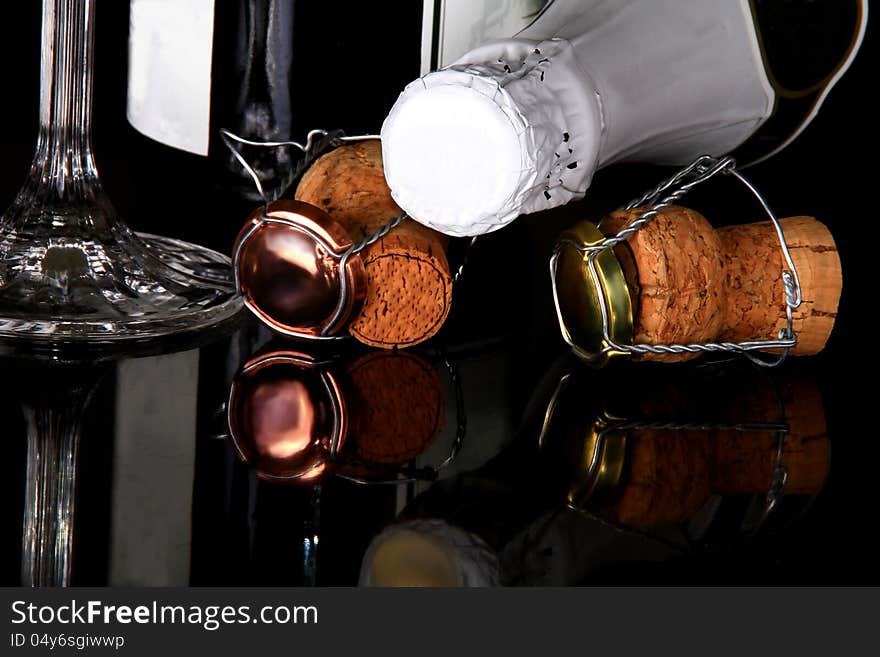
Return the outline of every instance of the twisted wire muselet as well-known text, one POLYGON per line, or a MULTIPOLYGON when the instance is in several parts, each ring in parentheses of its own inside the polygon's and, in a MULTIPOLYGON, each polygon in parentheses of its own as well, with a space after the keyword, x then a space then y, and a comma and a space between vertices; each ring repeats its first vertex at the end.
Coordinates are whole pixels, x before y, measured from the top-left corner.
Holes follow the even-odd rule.
MULTIPOLYGON (((333 313, 325 323, 318 336, 283 326, 276 322, 271 323, 272 329, 288 337, 307 340, 343 340, 349 336, 333 334, 350 300, 350 282, 344 273, 350 260, 385 236, 409 216, 403 211, 390 219, 370 234, 340 252, 314 231, 298 222, 270 215, 269 203, 284 195, 295 177, 290 177, 286 185, 280 188, 271 197, 266 193, 259 175, 234 144, 268 148, 294 147, 305 155, 297 169, 304 170, 328 147, 335 147, 345 143, 371 139, 379 139, 377 135, 346 136, 339 130, 329 131, 318 128, 309 132, 305 144, 294 141, 256 141, 243 138, 226 129, 220 129, 221 140, 253 181, 257 191, 263 201, 262 214, 237 241, 233 254, 233 266, 236 288, 242 290, 239 274, 239 268, 243 249, 248 239, 265 224, 280 224, 305 234, 321 247, 326 255, 336 260, 339 268, 339 296, 333 313)), ((264 318, 264 314, 256 308, 250 298, 245 298, 245 304, 257 317, 264 318)))
POLYGON ((575 343, 561 311, 558 288, 558 261, 563 248, 573 248, 580 253, 587 254, 586 263, 592 284, 597 291, 602 291, 603 287, 596 260, 599 255, 623 242, 643 228, 663 210, 673 205, 694 187, 705 182, 719 174, 731 175, 746 187, 758 201, 774 227, 783 255, 785 267, 781 273, 785 300, 786 324, 774 339, 753 340, 740 342, 715 342, 680 344, 626 344, 611 337, 610 312, 604 293, 596 295, 602 330, 602 348, 589 358, 595 360, 614 353, 641 355, 646 354, 686 354, 727 352, 743 354, 759 366, 772 367, 781 364, 787 357, 789 352, 798 342, 793 327, 793 312, 802 302, 802 292, 796 268, 779 221, 763 197, 753 185, 737 171, 733 157, 715 158, 704 155, 625 206, 624 210, 642 209, 638 217, 628 223, 622 230, 593 244, 583 244, 569 238, 563 238, 558 241, 550 259, 551 284, 559 322, 564 340, 582 357, 588 358, 575 343), (767 349, 782 349, 781 353, 773 360, 766 360, 750 352, 767 349))
POLYGON ((340 130, 333 130, 315 129, 308 132, 305 145, 292 140, 270 141, 258 141, 246 139, 239 136, 227 129, 221 127, 219 131, 221 140, 252 180, 258 193, 265 204, 283 195, 288 189, 293 177, 289 178, 287 184, 278 191, 271 200, 266 194, 261 179, 255 170, 237 148, 235 148, 234 143, 255 147, 269 148, 292 147, 301 151, 305 156, 299 167, 305 168, 328 147, 334 147, 345 143, 371 139, 379 139, 379 135, 369 135, 347 136, 340 130))

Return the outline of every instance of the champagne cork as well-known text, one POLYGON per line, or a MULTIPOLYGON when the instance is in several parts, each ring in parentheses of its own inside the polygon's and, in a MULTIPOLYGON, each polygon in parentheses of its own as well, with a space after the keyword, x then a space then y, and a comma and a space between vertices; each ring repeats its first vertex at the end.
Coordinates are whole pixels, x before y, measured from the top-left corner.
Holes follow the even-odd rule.
MULTIPOLYGON (((652 344, 677 344, 774 339, 786 324, 784 285, 780 274, 786 267, 775 229, 769 221, 714 230, 702 215, 685 207, 669 206, 614 250, 623 268, 632 301, 634 342, 652 344)), ((832 236, 825 226, 812 217, 793 217, 779 220, 800 279, 803 302, 793 313, 793 328, 799 341, 790 353, 797 355, 815 354, 823 349, 834 325, 842 284, 840 261, 832 236)), ((601 225, 606 234, 616 233, 641 214, 641 209, 614 212, 601 225)), ((642 359, 672 361, 691 359, 697 354, 663 355, 645 354, 642 359)))
POLYGON ((332 470, 334 454, 345 445, 350 419, 345 397, 334 374, 308 354, 284 349, 276 350, 270 347, 245 363, 233 379, 228 404, 230 435, 240 458, 254 467, 256 474, 262 479, 279 482, 313 482, 332 470))
MULTIPOLYGON (((450 309, 452 293, 452 277, 446 255, 446 237, 408 218, 361 253, 367 277, 367 291, 362 309, 349 326, 350 333, 361 342, 376 347, 389 348, 415 345, 433 336, 442 326, 450 309)), ((384 177, 380 141, 366 140, 338 148, 322 156, 306 171, 297 188, 295 198, 319 207, 349 231, 353 240, 358 241, 370 235, 402 211, 392 199, 384 177)))

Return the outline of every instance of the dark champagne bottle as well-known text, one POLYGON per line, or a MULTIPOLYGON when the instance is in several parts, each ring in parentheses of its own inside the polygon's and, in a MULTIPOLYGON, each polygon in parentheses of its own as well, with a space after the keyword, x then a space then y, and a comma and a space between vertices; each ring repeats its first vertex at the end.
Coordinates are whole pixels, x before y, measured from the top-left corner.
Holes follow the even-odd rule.
MULTIPOLYGON (((343 129, 347 134, 376 133, 403 84, 419 74, 421 46, 421 7, 415 2, 396 8, 392 17, 370 5, 354 4, 342 11, 332 5, 284 0, 194 0, 167 2, 132 0, 129 72, 128 117, 133 126, 147 136, 176 150, 165 153, 169 161, 189 152, 208 159, 186 158, 191 171, 209 172, 217 194, 227 200, 246 199, 251 205, 260 198, 252 181, 220 138, 221 127, 252 141, 304 141, 309 129, 343 129), (366 76, 358 72, 365 61, 383 62, 366 76)), ((240 151, 262 180, 268 194, 277 196, 290 182, 290 175, 301 155, 294 147, 266 148, 243 146, 240 151)), ((228 228, 240 227, 244 213, 233 218, 228 228)))

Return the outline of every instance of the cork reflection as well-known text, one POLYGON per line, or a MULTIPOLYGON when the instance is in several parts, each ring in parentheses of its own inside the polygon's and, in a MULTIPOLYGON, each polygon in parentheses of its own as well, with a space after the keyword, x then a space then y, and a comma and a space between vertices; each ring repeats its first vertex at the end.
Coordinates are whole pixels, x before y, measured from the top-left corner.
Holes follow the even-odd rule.
POLYGON ((411 500, 393 521, 374 536, 361 561, 360 584, 370 586, 427 586, 564 585, 639 580, 666 572, 657 565, 697 553, 704 561, 743 549, 776 563, 778 535, 803 519, 829 478, 831 450, 820 389, 808 371, 797 370, 771 374, 748 367, 732 368, 650 365, 592 370, 567 359, 566 365, 551 372, 537 391, 516 438, 486 464, 439 481, 411 500))
POLYGON ((575 372, 561 381, 542 429, 543 448, 552 458, 569 464, 568 505, 593 513, 616 525, 636 529, 653 529, 693 523, 687 529, 691 539, 702 538, 723 502, 742 507, 738 529, 752 534, 771 518, 778 506, 804 506, 821 491, 830 469, 830 444, 820 390, 811 375, 771 375, 749 368, 723 373, 686 368, 674 373, 653 371, 642 378, 641 394, 623 398, 605 395, 589 420, 574 423, 571 415, 580 413, 576 405, 586 391, 584 378, 575 372))

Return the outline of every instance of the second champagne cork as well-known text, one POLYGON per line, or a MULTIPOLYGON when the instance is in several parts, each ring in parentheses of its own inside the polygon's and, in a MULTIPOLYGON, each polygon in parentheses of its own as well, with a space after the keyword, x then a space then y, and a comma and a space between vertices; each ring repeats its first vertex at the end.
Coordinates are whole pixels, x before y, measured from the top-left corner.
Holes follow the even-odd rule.
MULTIPOLYGON (((621 271, 629 298, 621 305, 619 284, 616 291, 617 308, 626 308, 616 316, 626 315, 618 325, 631 324, 631 341, 636 344, 662 345, 773 340, 787 324, 783 270, 788 268, 773 224, 765 222, 714 229, 702 215, 685 207, 671 206, 664 209, 610 253, 603 253, 598 262, 605 272, 621 271)), ((798 343, 791 351, 794 355, 816 354, 824 348, 833 327, 842 287, 841 266, 835 243, 828 229, 814 218, 799 216, 779 220, 800 281, 802 302, 793 314, 793 327, 798 343)), ((599 322, 591 308, 577 308, 583 295, 582 285, 560 294, 568 308, 559 307, 582 324, 599 322)), ((601 223, 601 232, 608 236, 618 232, 642 215, 642 209, 614 212, 601 223)), ((678 361, 696 357, 694 353, 670 354, 647 353, 636 357, 647 360, 678 361)), ((595 288, 588 275, 578 274, 590 287, 595 288)), ((570 273, 574 248, 567 254, 570 273)), ((571 286, 575 277, 569 276, 562 284, 571 286)))
MULTIPOLYGON (((352 320, 348 330, 358 340, 374 347, 390 348, 415 345, 433 336, 443 324, 451 307, 452 277, 445 251, 447 239, 442 235, 408 218, 361 253, 368 282, 363 308, 352 320)), ((318 159, 305 173, 296 190, 295 198, 321 208, 349 232, 353 240, 358 241, 372 234, 402 211, 392 199, 384 177, 380 141, 366 140, 337 148, 318 159)))

